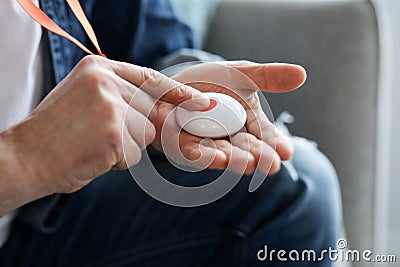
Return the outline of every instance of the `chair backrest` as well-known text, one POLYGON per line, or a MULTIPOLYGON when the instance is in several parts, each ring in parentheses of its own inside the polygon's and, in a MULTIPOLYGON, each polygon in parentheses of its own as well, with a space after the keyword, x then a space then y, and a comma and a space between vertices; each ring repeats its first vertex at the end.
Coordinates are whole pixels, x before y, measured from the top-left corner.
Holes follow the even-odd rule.
POLYGON ((345 226, 348 232, 350 245, 358 249, 373 247, 375 196, 375 181, 377 141, 377 109, 378 79, 380 61, 378 27, 375 10, 370 1, 356 0, 327 0, 323 1, 309 0, 272 0, 264 1, 250 0, 242 1, 222 0, 213 18, 205 46, 205 50, 221 55, 228 59, 246 59, 259 62, 284 62, 302 64, 308 70, 308 80, 302 88, 295 92, 279 95, 268 94, 267 98, 275 115, 286 109, 295 116, 296 122, 289 127, 294 134, 306 137, 317 141, 321 150, 331 159, 337 170, 341 183, 344 206, 345 226))

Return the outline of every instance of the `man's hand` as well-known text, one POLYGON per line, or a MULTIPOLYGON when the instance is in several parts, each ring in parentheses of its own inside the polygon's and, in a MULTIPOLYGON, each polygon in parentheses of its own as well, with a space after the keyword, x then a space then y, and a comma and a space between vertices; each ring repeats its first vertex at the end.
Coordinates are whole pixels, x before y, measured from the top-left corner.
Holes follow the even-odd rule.
POLYGON ((58 192, 73 192, 83 187, 96 177, 112 169, 124 169, 139 162, 142 150, 154 140, 156 134, 154 126, 147 116, 157 118, 158 111, 155 102, 159 99, 174 106, 184 102, 186 108, 196 110, 203 109, 209 105, 209 98, 195 89, 183 85, 153 70, 129 64, 112 61, 96 56, 88 56, 80 62, 68 76, 44 100, 25 121, 5 131, 0 134, 0 202, 0 215, 25 203, 46 195, 58 192), (146 90, 138 88, 146 81, 146 90), (130 102, 133 94, 139 101, 130 102))
POLYGON ((273 174, 279 171, 281 160, 288 160, 292 156, 293 150, 292 145, 288 138, 281 134, 268 119, 262 110, 257 93, 257 89, 266 92, 285 92, 293 90, 299 87, 305 82, 306 72, 301 66, 288 64, 259 64, 248 62, 240 61, 238 62, 225 62, 195 65, 172 78, 204 92, 216 92, 228 94, 238 100, 244 107, 247 113, 246 132, 237 133, 229 139, 225 138, 212 140, 215 142, 204 141, 204 139, 190 134, 184 131, 177 130, 179 127, 171 115, 174 111, 174 106, 167 103, 159 102, 159 116, 155 124, 157 131, 155 146, 159 149, 163 149, 166 154, 174 160, 179 163, 196 167, 205 167, 217 169, 229 169, 236 172, 249 174, 258 169, 267 174, 273 174), (247 76, 248 80, 239 78, 235 70, 247 76), (179 143, 180 152, 171 148, 175 143, 179 143), (161 128, 165 131, 164 139, 161 145, 161 128), (168 135, 168 132, 174 132, 176 135, 168 135))

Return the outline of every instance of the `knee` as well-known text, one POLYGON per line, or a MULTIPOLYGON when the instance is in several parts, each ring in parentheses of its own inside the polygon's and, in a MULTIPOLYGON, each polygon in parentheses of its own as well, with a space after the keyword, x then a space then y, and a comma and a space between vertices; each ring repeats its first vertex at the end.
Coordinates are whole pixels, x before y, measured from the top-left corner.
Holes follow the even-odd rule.
POLYGON ((304 215, 309 218, 313 218, 310 222, 310 227, 314 228, 316 234, 319 233, 321 238, 333 245, 340 233, 343 225, 342 218, 342 207, 340 189, 336 172, 332 164, 326 156, 318 150, 316 144, 302 138, 294 137, 294 142, 295 153, 293 157, 292 163, 298 174, 300 182, 304 183, 305 187, 303 203, 304 207, 304 215))

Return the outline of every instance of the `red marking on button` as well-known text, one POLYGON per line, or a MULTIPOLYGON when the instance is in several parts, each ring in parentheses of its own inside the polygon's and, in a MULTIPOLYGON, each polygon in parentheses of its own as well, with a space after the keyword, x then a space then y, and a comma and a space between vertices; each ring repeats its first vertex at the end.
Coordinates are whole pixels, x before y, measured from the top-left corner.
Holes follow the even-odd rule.
POLYGON ((200 111, 202 112, 206 112, 211 110, 217 106, 217 101, 211 98, 210 99, 210 105, 206 108, 200 111))

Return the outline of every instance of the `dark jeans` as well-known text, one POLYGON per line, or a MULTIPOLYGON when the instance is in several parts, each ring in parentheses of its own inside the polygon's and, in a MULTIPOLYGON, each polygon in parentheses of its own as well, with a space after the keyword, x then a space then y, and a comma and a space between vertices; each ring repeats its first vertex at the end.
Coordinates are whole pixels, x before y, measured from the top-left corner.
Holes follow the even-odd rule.
MULTIPOLYGON (((14 221, 12 233, 8 241, 0 251, 0 266, 159 266, 313 266, 331 266, 327 258, 323 262, 293 261, 280 262, 274 253, 273 260, 260 261, 256 254, 267 245, 269 251, 284 249, 288 252, 294 250, 314 249, 318 252, 329 247, 335 248, 335 243, 342 226, 340 195, 336 175, 329 161, 310 143, 295 138, 295 153, 293 164, 299 175, 299 181, 294 181, 285 167, 276 175, 268 178, 258 190, 252 193, 248 192, 249 180, 243 177, 239 184, 227 195, 214 203, 196 208, 179 208, 166 205, 154 200, 143 192, 136 184, 127 171, 111 172, 98 179, 85 188, 73 194, 61 196, 45 223, 53 226, 46 231, 35 228, 24 219, 18 218, 14 221)), ((166 160, 158 160, 158 169, 170 177, 187 181, 207 179, 216 175, 217 171, 204 171, 200 173, 188 175, 174 168, 166 160)))

